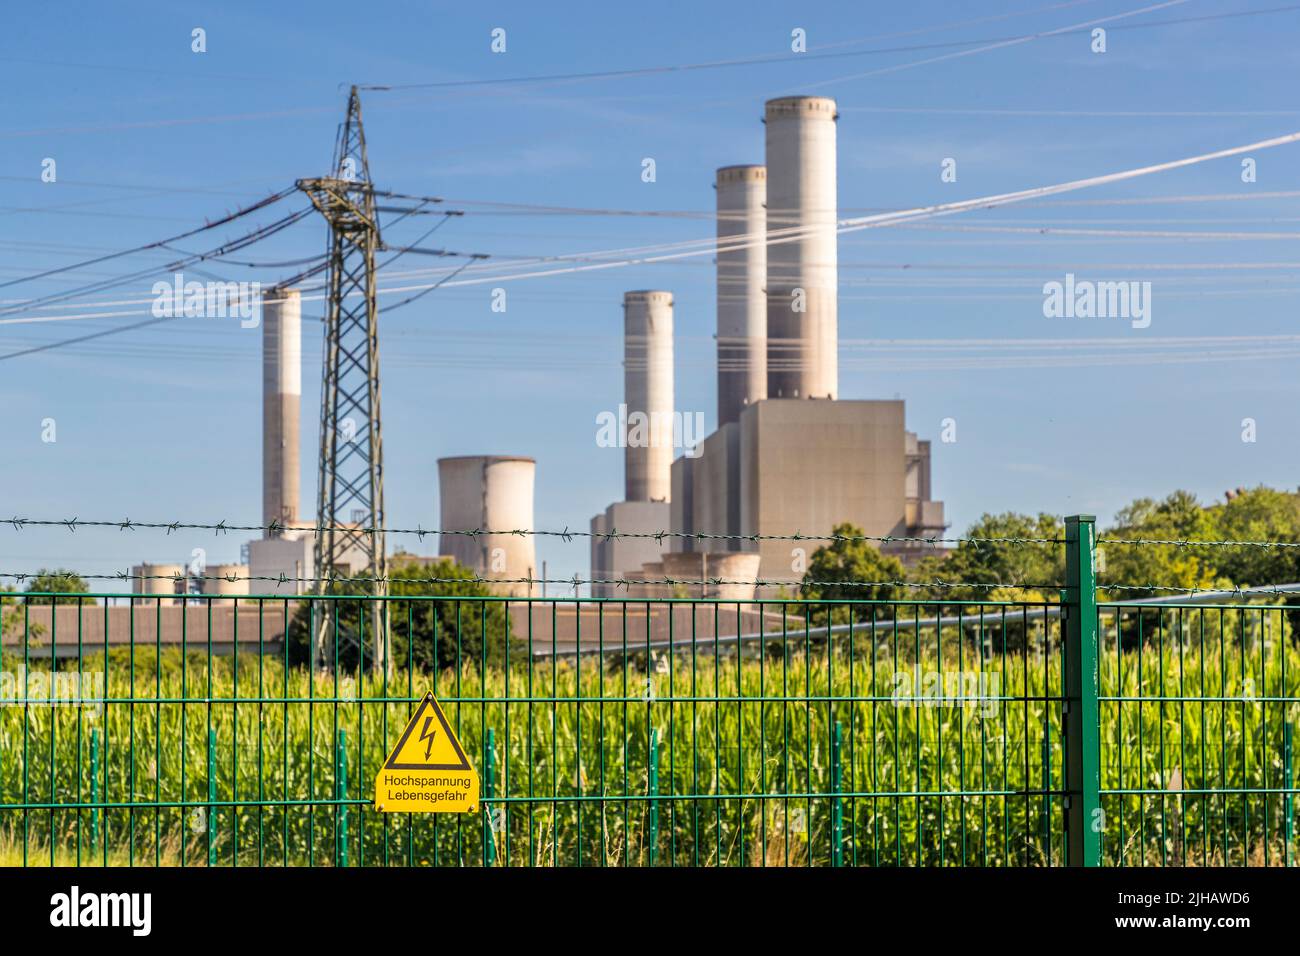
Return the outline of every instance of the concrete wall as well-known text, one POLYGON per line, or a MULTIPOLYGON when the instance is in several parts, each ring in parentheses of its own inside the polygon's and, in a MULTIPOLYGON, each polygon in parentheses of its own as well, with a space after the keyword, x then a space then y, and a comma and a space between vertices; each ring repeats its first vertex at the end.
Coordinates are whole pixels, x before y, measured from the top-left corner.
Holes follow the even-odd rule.
POLYGON ((767 307, 764 289, 767 277, 767 248, 764 243, 766 224, 766 168, 758 164, 718 168, 716 176, 717 235, 719 246, 716 258, 717 380, 719 425, 737 421, 744 406, 767 397, 767 307), (726 249, 727 243, 740 248, 726 249))
MULTIPOLYGON (((852 522, 869 534, 882 535, 900 532, 905 510, 905 452, 904 405, 902 401, 815 401, 770 399, 747 408, 741 417, 741 534, 828 534, 837 523, 852 522)), ((794 581, 801 576, 792 570, 792 549, 801 546, 810 557, 818 542, 763 541, 759 546, 761 578, 794 581)))
MULTIPOLYGON (((740 497, 731 490, 740 488, 740 424, 733 422, 722 426, 702 442, 702 453, 694 470, 693 505, 693 531, 714 534, 732 535, 740 533, 740 497)), ((699 542, 698 550, 715 552, 740 550, 738 541, 734 539, 713 539, 699 542)))
MULTIPOLYGON (((513 603, 509 608, 513 637, 526 643, 531 633, 533 651, 547 656, 554 649, 563 652, 579 646, 590 653, 602 648, 608 653, 621 650, 624 629, 628 635, 627 650, 632 655, 643 654, 648 631, 652 645, 667 646, 670 639, 678 650, 688 653, 710 643, 715 633, 721 637, 733 637, 737 634, 752 635, 764 628, 775 636, 780 636, 783 625, 789 633, 797 633, 802 627, 803 618, 787 608, 770 607, 764 612, 756 605, 741 605, 739 616, 734 605, 716 614, 708 605, 623 602, 543 602, 513 603)), ((759 642, 749 640, 745 646, 747 653, 753 653, 759 642)), ((733 641, 721 651, 725 655, 735 646, 733 641)))
POLYGON ((772 398, 836 398, 838 394, 837 335, 837 235, 836 108, 834 100, 821 97, 785 97, 766 102, 767 234, 770 240, 793 236, 794 241, 769 244, 767 291, 768 321, 768 396, 772 398))
POLYGON ((298 519, 300 503, 301 306, 300 292, 296 289, 264 291, 262 305, 263 349, 263 524, 288 524, 298 519))
MULTIPOLYGON (((106 609, 92 599, 83 605, 33 605, 28 608, 28 637, 33 659, 36 655, 37 629, 46 659, 50 654, 50 640, 54 640, 54 655, 59 658, 76 657, 80 651, 85 658, 104 647, 106 623, 109 648, 129 646, 133 639, 137 647, 184 646, 191 652, 205 652, 210 646, 215 654, 229 654, 238 640, 239 653, 280 653, 285 627, 284 602, 258 602, 254 599, 238 600, 238 618, 236 626, 235 599, 198 600, 182 605, 152 598, 136 598, 130 607, 126 601, 106 609)), ((21 626, 3 636, 3 646, 20 652, 25 638, 21 626)), ((289 601, 290 617, 304 605, 289 601)))

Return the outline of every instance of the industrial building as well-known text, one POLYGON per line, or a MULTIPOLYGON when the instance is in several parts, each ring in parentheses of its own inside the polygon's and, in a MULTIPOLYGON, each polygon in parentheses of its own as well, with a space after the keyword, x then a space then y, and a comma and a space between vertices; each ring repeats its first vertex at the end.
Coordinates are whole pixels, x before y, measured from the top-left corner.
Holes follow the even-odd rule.
MULTIPOLYGON (((781 97, 765 104, 765 165, 727 165, 716 172, 717 248, 716 296, 718 428, 693 450, 669 465, 667 501, 644 494, 646 455, 626 455, 628 498, 592 519, 592 577, 645 582, 629 589, 647 596, 672 594, 671 582, 700 582, 692 594, 742 600, 774 592, 728 582, 771 581, 777 586, 801 581, 811 542, 751 539, 755 535, 828 535, 836 525, 848 521, 873 536, 932 537, 946 528, 942 503, 931 499, 930 444, 906 429, 903 401, 840 400, 838 376, 838 320, 836 104, 826 97, 781 97), (724 537, 604 538, 600 533, 656 530, 724 537)), ((631 375, 635 338, 646 334, 640 322, 625 321, 626 400, 630 414, 651 409, 650 396, 631 375)), ((908 560, 920 552, 899 541, 883 549, 908 560)), ((653 487, 662 487, 661 457, 654 457, 653 487)), ((671 344, 655 340, 656 355, 671 355, 671 344)), ((630 315, 629 303, 648 293, 627 293, 624 309, 630 315)), ((592 594, 610 596, 617 588, 607 584, 592 594)), ((670 304, 670 293, 653 293, 670 304)))

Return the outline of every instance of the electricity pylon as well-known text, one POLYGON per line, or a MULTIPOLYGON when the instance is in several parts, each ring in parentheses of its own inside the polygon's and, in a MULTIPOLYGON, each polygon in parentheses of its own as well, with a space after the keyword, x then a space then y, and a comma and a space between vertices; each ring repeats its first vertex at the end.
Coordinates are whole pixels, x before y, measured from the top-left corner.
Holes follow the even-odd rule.
MULTIPOLYGON (((372 183, 370 179, 358 89, 350 90, 346 117, 339 129, 332 177, 301 179, 297 183, 329 225, 327 289, 323 362, 317 524, 314 559, 317 594, 339 593, 337 577, 347 577, 357 568, 370 577, 365 592, 378 599, 388 595, 384 526, 382 451, 375 259, 381 241, 372 183)), ((369 601, 371 613, 358 615, 361 660, 369 654, 375 671, 389 670, 387 613, 383 600, 369 601), (365 618, 371 618, 370 634, 366 634, 365 618)), ((318 627, 313 639, 314 662, 319 668, 332 666, 335 635, 339 631, 334 601, 321 601, 318 627)))

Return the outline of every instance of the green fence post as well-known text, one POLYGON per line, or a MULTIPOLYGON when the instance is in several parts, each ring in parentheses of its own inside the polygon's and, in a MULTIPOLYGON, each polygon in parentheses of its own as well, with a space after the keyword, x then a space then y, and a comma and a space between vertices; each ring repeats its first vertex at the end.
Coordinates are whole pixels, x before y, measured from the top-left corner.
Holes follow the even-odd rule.
POLYGON ((1284 725, 1284 768, 1286 792, 1285 797, 1285 866, 1290 867, 1292 863, 1292 850, 1294 839, 1293 772, 1292 756, 1293 750, 1293 725, 1287 721, 1284 725))
POLYGON ((215 729, 209 729, 207 755, 208 801, 206 826, 208 853, 208 867, 216 867, 216 844, 215 840, 216 828, 216 734, 215 729))
POLYGON ((657 853, 659 815, 658 800, 654 799, 658 794, 658 738, 657 729, 651 728, 649 739, 648 794, 650 798, 649 819, 649 843, 648 848, 649 864, 652 868, 656 865, 657 853))
MULTIPOLYGON (((98 729, 92 729, 90 744, 91 803, 96 805, 99 801, 99 745, 100 741, 98 729)), ((99 818, 100 810, 98 806, 92 806, 90 844, 92 852, 97 848, 99 833, 99 818)))
POLYGON ((832 826, 831 830, 832 842, 831 863, 833 867, 840 867, 842 863, 843 837, 843 801, 839 795, 842 789, 842 767, 841 763, 842 745, 842 723, 835 721, 831 750, 832 790, 834 795, 832 806, 832 826))
POLYGON ((484 814, 485 829, 484 838, 484 865, 489 868, 495 865, 496 850, 495 833, 495 820, 496 806, 491 802, 495 795, 495 735, 494 728, 487 728, 484 785, 485 789, 484 814))
MULTIPOLYGON (((338 732, 336 759, 336 800, 345 801, 348 793, 347 773, 348 769, 346 742, 346 731, 341 728, 338 732)), ((339 802, 338 860, 336 865, 346 868, 348 864, 348 805, 344 802, 339 802)))
POLYGON ((1049 764, 1050 764, 1050 744, 1049 735, 1045 732, 1041 746, 1041 777, 1043 792, 1042 805, 1042 844, 1041 851, 1045 863, 1051 859, 1051 798, 1050 794, 1051 784, 1049 764))
POLYGON ((1095 564, 1095 516, 1079 515, 1066 517, 1066 586, 1062 593, 1062 627, 1065 644, 1063 686, 1062 721, 1065 750, 1066 830, 1066 863, 1071 866, 1100 866, 1104 818, 1100 804, 1099 665, 1095 564))

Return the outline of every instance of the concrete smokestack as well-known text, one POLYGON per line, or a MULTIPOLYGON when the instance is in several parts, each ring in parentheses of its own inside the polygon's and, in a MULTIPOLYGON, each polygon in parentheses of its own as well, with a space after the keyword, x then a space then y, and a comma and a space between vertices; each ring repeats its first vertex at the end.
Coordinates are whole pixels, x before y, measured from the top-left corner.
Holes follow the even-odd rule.
POLYGON ((672 346, 673 294, 665 291, 629 291, 624 295, 626 436, 625 501, 669 501, 671 494, 671 469, 673 454, 673 356, 672 346))
POLYGON ((718 426, 738 420, 744 405, 767 398, 767 306, 764 291, 767 274, 768 251, 763 242, 766 225, 767 170, 761 164, 721 167, 716 178, 717 232, 720 250, 716 256, 718 426), (746 239, 757 244, 731 251, 722 251, 727 238, 739 245, 746 239))
POLYGON ((294 289, 272 289, 264 291, 262 302, 263 356, 263 524, 275 522, 286 525, 298 521, 300 485, 301 323, 301 291, 294 289))
POLYGON ((785 97, 766 102, 767 230, 769 240, 791 235, 791 229, 801 230, 797 240, 768 246, 767 313, 769 398, 837 398, 838 392, 837 331, 837 240, 836 101, 822 97, 785 97))

